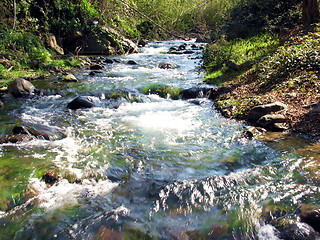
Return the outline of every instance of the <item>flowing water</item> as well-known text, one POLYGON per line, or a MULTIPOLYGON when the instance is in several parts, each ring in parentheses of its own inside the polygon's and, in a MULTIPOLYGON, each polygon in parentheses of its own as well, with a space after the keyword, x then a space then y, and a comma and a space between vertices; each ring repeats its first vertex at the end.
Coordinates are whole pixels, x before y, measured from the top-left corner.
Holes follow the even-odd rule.
POLYGON ((202 51, 186 54, 168 54, 168 48, 186 43, 190 46, 193 42, 170 41, 166 42, 151 42, 137 54, 115 57, 116 63, 106 64, 102 72, 90 77, 87 70, 77 74, 82 82, 63 85, 51 85, 52 90, 40 98, 14 102, 15 110, 3 109, 1 120, 1 135, 7 134, 10 128, 18 124, 33 124, 58 127, 67 131, 67 138, 54 141, 39 139, 13 144, 9 142, 0 146, 0 239, 277 239, 272 226, 265 223, 266 215, 279 208, 290 214, 300 205, 319 205, 319 146, 295 137, 285 135, 275 138, 267 136, 260 140, 250 140, 244 137, 244 126, 238 122, 226 119, 217 112, 209 100, 199 99, 199 104, 184 100, 173 100, 152 94, 146 95, 139 94, 139 90, 154 83, 185 89, 201 85, 203 76, 198 70, 202 51), (121 101, 120 107, 112 108, 104 93, 126 89, 137 97, 137 101, 121 101), (92 108, 73 111, 66 108, 67 104, 78 95, 91 96, 96 105, 92 108), (59 181, 51 186, 42 180, 42 175, 48 171, 59 175, 59 181), (171 69, 160 69, 158 63, 173 63, 178 67, 171 69), (127 65, 128 60, 135 60, 138 65, 127 65))

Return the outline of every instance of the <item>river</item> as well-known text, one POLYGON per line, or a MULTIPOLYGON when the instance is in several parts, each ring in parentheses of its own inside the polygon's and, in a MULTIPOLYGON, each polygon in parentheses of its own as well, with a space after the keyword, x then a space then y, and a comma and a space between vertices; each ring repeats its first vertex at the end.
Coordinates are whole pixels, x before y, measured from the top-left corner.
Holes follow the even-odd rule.
MULTIPOLYGON (((249 139, 245 136, 243 123, 224 118, 215 109, 212 102, 205 98, 199 98, 195 101, 174 100, 153 94, 145 95, 138 93, 144 88, 156 84, 185 89, 197 86, 210 87, 202 84, 203 74, 199 69, 201 62, 201 49, 185 54, 168 53, 170 47, 200 45, 191 41, 166 41, 162 42, 151 42, 138 53, 124 56, 113 57, 114 64, 105 63, 102 71, 93 76, 89 75, 90 70, 81 70, 76 75, 82 82, 63 84, 48 82, 46 86, 53 88, 39 98, 13 102, 15 109, 4 109, 0 121, 2 135, 8 134, 9 128, 18 124, 35 124, 58 127, 67 131, 67 137, 56 141, 39 139, 18 143, 7 143, 0 145, 0 239, 278 239, 273 228, 266 220, 270 214, 292 213, 301 205, 319 205, 319 146, 297 137, 284 135, 276 138, 268 134, 263 139, 249 139), (121 101, 117 108, 110 107, 110 102, 105 99, 106 93, 114 92, 124 89, 137 97, 136 101, 121 101), (69 110, 66 105, 78 95, 90 96, 96 104, 90 109, 69 110), (59 176, 59 181, 51 186, 42 181, 42 174, 52 171, 59 176), (170 63, 177 66, 169 69, 159 68, 159 63, 170 63), (129 60, 136 61, 136 65, 127 64, 129 60)), ((38 87, 42 87, 43 81, 33 83, 38 87)))

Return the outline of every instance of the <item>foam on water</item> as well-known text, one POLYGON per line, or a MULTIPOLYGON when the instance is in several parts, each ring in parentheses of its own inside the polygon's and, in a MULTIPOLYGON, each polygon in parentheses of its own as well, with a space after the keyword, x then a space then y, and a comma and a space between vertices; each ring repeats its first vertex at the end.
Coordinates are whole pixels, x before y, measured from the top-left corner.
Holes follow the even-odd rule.
POLYGON ((30 190, 37 193, 36 197, 32 201, 38 202, 38 206, 42 208, 51 209, 72 206, 79 204, 81 200, 89 198, 93 198, 97 196, 103 196, 119 185, 108 180, 102 180, 96 181, 87 179, 83 180, 81 184, 71 183, 64 179, 60 181, 52 186, 48 187, 44 182, 36 178, 31 178, 29 182, 30 190))

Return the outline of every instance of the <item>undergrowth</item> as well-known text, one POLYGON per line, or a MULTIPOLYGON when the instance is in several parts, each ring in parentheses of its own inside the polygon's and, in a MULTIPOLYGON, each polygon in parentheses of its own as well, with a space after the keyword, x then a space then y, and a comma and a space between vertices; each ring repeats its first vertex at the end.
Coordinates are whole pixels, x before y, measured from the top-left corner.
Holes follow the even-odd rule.
POLYGON ((216 84, 217 79, 234 77, 243 72, 240 70, 245 70, 253 65, 269 54, 275 52, 278 44, 277 36, 268 33, 264 33, 247 39, 236 39, 228 42, 225 38, 222 38, 207 47, 204 56, 204 60, 203 67, 207 70, 208 74, 205 79, 206 82, 216 84), (237 65, 238 69, 230 68, 230 62, 231 62, 237 65))

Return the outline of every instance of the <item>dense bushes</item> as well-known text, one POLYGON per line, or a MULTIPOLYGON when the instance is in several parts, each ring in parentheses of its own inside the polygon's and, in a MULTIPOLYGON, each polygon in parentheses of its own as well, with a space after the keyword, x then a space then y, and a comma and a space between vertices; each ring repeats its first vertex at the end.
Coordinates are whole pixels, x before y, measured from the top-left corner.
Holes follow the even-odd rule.
POLYGON ((299 0, 288 0, 284 1, 280 0, 271 0, 267 1, 263 0, 241 0, 243 1, 238 1, 236 5, 231 9, 226 20, 223 32, 229 39, 239 38, 243 38, 254 35, 262 31, 267 30, 274 30, 278 31, 282 28, 287 27, 292 27, 299 23, 301 5, 299 0))

